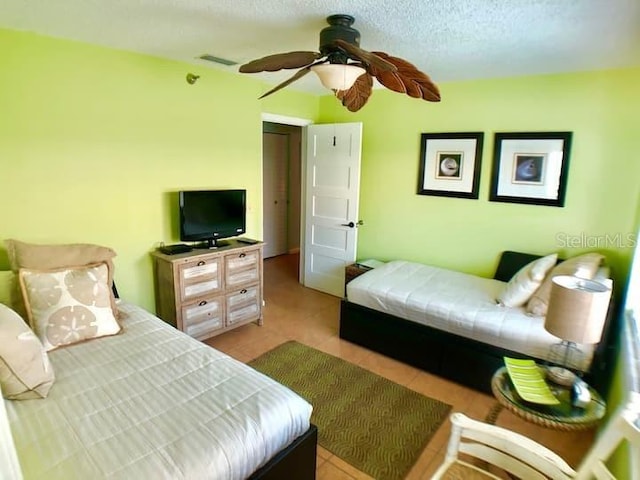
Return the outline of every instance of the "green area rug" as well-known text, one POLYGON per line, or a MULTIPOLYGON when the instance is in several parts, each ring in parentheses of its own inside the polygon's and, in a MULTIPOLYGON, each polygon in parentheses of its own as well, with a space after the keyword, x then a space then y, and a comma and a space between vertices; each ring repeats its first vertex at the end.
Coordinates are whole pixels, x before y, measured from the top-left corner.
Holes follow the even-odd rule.
POLYGON ((398 480, 404 478, 416 461, 432 436, 447 417, 452 406, 424 396, 414 391, 348 362, 291 340, 250 362, 251 366, 290 388, 311 403, 314 409, 311 420, 318 428, 320 445, 356 468, 379 480, 398 480))

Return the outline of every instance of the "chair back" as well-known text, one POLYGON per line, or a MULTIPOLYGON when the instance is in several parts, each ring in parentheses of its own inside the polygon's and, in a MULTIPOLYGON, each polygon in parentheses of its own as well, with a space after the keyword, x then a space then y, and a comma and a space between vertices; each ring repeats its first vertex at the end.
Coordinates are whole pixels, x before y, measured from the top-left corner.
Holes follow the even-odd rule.
POLYGON ((640 459, 640 392, 631 392, 628 401, 621 405, 600 434, 580 465, 575 478, 579 480, 583 480, 595 478, 599 480, 615 478, 606 466, 607 461, 620 445, 627 444, 630 459, 640 459))
MULTIPOLYGON (((616 480, 605 464, 620 445, 627 443, 630 459, 640 460, 640 393, 630 393, 629 399, 617 409, 599 435, 576 471, 554 452, 535 441, 513 431, 472 419, 461 413, 453 413, 450 417, 452 425, 451 433, 444 462, 431 479, 447 478, 450 467, 463 465, 476 471, 487 472, 489 478, 500 478, 490 473, 489 464, 497 467, 518 478, 530 480, 590 480, 594 478, 598 480, 616 480), (460 458, 459 454, 476 459, 470 463, 460 458)), ((632 471, 630 478, 640 479, 638 472, 632 471)), ((631 469, 640 467, 632 465, 631 469)))
MULTIPOLYGON (((452 463, 456 461, 459 453, 473 457, 483 463, 490 464, 508 472, 516 477, 531 480, 566 480, 574 477, 575 471, 560 457, 549 449, 522 435, 506 429, 474 420, 460 413, 451 414, 452 430, 444 463, 452 463)), ((436 474, 433 478, 439 478, 436 474)))

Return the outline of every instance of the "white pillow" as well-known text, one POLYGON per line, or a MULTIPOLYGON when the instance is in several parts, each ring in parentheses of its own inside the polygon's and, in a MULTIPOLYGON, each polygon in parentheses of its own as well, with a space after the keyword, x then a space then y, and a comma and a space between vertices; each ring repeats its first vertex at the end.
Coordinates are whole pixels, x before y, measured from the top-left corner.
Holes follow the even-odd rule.
POLYGON ((15 400, 42 398, 46 397, 54 381, 54 372, 41 342, 18 314, 5 305, 0 304, 0 384, 3 396, 8 399, 15 400))
POLYGON ((100 264, 43 271, 21 268, 19 272, 19 278, 30 323, 34 331, 47 351, 63 346, 94 338, 120 333, 120 326, 114 316, 111 307, 111 291, 108 280, 108 268, 106 262, 100 264))
POLYGON ((502 305, 508 307, 519 307, 525 305, 534 292, 538 289, 545 279, 547 272, 553 268, 557 260, 557 254, 552 254, 533 261, 523 267, 512 277, 496 300, 502 305))

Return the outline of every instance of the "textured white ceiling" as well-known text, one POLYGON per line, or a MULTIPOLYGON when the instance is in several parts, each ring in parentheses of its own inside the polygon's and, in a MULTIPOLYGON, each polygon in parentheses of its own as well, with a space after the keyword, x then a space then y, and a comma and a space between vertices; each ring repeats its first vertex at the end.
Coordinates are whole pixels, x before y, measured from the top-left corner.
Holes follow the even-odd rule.
MULTIPOLYGON (((269 54, 298 50, 318 51, 318 33, 326 26, 325 17, 337 13, 347 13, 357 18, 353 26, 361 32, 361 49, 378 50, 406 59, 431 76, 436 82, 622 67, 640 64, 640 0, 394 0, 386 1, 360 0, 91 0, 1 0, 0 5, 0 27, 27 31, 183 61, 202 66, 197 72, 201 74, 211 67, 237 72, 237 67, 222 67, 196 58, 206 53, 243 63, 269 54)), ((289 87, 314 92, 323 92, 317 79, 309 76, 289 87)), ((293 73, 293 71, 259 74, 275 84, 293 73)))

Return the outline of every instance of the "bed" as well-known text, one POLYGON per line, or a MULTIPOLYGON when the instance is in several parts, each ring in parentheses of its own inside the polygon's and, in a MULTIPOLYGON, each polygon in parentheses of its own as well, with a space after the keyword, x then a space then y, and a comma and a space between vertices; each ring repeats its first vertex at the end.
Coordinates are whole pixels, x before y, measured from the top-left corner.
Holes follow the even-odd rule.
POLYGON ((119 299, 107 263, 116 253, 96 245, 37 246, 17 243, 9 245, 9 257, 18 272, 0 272, 0 389, 4 397, 0 410, 0 479, 124 479, 139 478, 170 479, 315 479, 317 428, 310 422, 312 406, 293 391, 244 364, 184 334, 138 306, 119 299), (15 301, 16 277, 19 281, 29 326, 15 301), (81 332, 84 338, 63 337, 62 331, 71 331, 70 321, 76 322, 74 336, 81 332), (93 316, 89 325, 79 314, 93 316), (103 328, 108 320, 116 329, 103 328))
MULTIPOLYGON (((544 318, 530 315, 522 308, 511 308, 498 305, 495 299, 505 284, 524 266, 541 257, 524 253, 507 251, 502 253, 494 278, 490 279, 425 265, 401 261, 392 261, 359 276, 347 283, 346 296, 341 302, 340 325, 340 337, 475 389, 490 393, 490 381, 494 372, 504 364, 503 357, 530 358, 540 361, 546 360, 551 345, 560 341, 544 330, 544 318)), ((611 326, 613 314, 609 313, 602 341, 596 346, 581 345, 584 354, 583 363, 574 367, 587 373, 587 380, 601 392, 607 387, 615 341, 611 326)))
POLYGON ((299 472, 295 478, 315 478, 316 430, 310 423, 311 405, 288 389, 238 361, 179 332, 139 307, 123 302, 118 305, 126 317, 123 321, 124 333, 54 350, 48 355, 56 373, 55 383, 46 399, 14 401, 5 400, 7 415, 24 478, 68 479, 77 478, 149 478, 236 479, 281 478, 277 472, 299 472))

